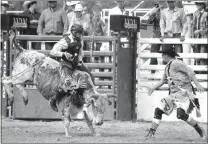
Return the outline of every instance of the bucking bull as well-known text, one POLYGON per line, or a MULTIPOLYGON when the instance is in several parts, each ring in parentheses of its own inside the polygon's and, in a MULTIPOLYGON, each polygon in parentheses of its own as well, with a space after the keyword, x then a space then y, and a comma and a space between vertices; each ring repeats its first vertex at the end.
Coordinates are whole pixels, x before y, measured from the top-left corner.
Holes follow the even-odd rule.
MULTIPOLYGON (((24 104, 26 105, 28 102, 28 95, 24 89, 23 84, 28 81, 32 81, 44 98, 48 100, 55 95, 58 89, 64 84, 64 80, 61 79, 60 71, 61 69, 61 64, 57 61, 41 53, 31 50, 26 50, 19 46, 15 38, 17 33, 13 29, 10 33, 10 37, 16 50, 18 51, 16 59, 13 68, 12 75, 8 77, 3 78, 3 83, 6 93, 7 91, 9 105, 13 104, 14 97, 13 95, 11 86, 13 85, 17 87, 20 91, 23 97, 24 104)), ((95 86, 92 84, 90 75, 85 72, 81 71, 75 70, 72 77, 69 92, 63 94, 63 96, 59 97, 56 103, 59 112, 61 112, 63 118, 65 133, 66 137, 71 137, 69 133, 69 127, 71 119, 79 118, 77 119, 85 118, 88 126, 92 132, 94 136, 101 135, 97 133, 93 127, 93 123, 94 124, 99 126, 103 124, 103 118, 106 107, 109 105, 108 96, 105 94, 101 94, 97 92, 95 86), (88 110, 91 109, 91 112, 88 110)))

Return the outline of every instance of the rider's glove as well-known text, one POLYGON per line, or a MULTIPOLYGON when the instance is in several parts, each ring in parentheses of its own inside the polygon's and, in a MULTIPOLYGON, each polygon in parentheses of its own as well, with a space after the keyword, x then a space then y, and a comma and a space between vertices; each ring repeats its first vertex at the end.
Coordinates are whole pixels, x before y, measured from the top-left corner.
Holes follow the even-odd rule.
POLYGON ((62 56, 62 58, 66 58, 67 60, 71 61, 71 60, 73 56, 74 55, 69 54, 71 53, 64 52, 62 56))

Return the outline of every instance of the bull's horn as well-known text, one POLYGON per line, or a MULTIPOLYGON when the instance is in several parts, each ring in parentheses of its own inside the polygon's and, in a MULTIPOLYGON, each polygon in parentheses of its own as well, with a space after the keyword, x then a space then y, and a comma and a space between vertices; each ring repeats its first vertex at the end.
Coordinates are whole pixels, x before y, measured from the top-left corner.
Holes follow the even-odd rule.
POLYGON ((99 95, 95 94, 91 95, 91 99, 92 98, 98 99, 99 97, 99 95))
POLYGON ((108 98, 117 98, 117 96, 115 95, 108 95, 108 98))

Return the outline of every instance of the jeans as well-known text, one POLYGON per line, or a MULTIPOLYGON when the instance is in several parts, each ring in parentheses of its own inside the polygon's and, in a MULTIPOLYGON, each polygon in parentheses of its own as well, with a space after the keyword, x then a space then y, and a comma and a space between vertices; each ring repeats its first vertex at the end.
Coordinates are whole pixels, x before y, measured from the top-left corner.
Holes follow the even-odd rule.
MULTIPOLYGON (((45 49, 48 50, 52 50, 53 46, 57 43, 55 42, 46 42, 45 45, 45 49)), ((52 35, 50 36, 58 35, 62 35, 62 33, 46 33, 46 35, 52 35)))
MULTIPOLYGON (((159 52, 161 44, 152 44, 151 47, 151 51, 150 49, 151 53, 158 52, 159 52)), ((151 58, 150 61, 150 65, 157 65, 158 63, 157 58, 151 58)), ((160 35, 156 34, 155 35, 154 33, 153 38, 160 38, 160 35)), ((151 73, 155 73, 155 70, 151 70, 151 73)))
MULTIPOLYGON (((94 58, 96 63, 100 63, 104 63, 104 61, 105 57, 103 56, 99 56, 98 58, 98 56, 94 58), (99 62, 99 58, 100 58, 100 62, 99 62)), ((102 43, 96 43, 96 46, 94 51, 100 51, 100 49, 102 45, 102 43)), ((99 72, 104 72, 104 69, 99 69, 99 72)), ((100 77, 100 80, 104 80, 104 78, 100 77)))
MULTIPOLYGON (((180 53, 184 52, 183 51, 183 49, 182 44, 164 44, 167 45, 174 47, 175 51, 175 52, 180 53)), ((173 37, 169 37, 167 33, 165 33, 165 38, 180 38, 181 36, 181 34, 179 33, 173 34, 173 37)))

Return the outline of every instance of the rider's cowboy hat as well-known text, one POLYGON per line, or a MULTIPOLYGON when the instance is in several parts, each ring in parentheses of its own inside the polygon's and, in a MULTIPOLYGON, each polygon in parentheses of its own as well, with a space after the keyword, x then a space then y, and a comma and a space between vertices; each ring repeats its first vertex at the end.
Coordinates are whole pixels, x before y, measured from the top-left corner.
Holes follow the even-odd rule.
POLYGON ((80 1, 72 1, 71 2, 67 2, 65 3, 69 6, 75 5, 80 3, 80 1))
POLYGON ((9 7, 9 5, 8 1, 2 1, 1 4, 2 6, 9 7))
POLYGON ((76 4, 74 11, 83 11, 83 8, 81 4, 76 4))
POLYGON ((179 56, 175 51, 174 47, 166 45, 164 45, 162 50, 157 53, 159 53, 166 54, 172 57, 177 57, 175 56, 179 57, 179 56))

